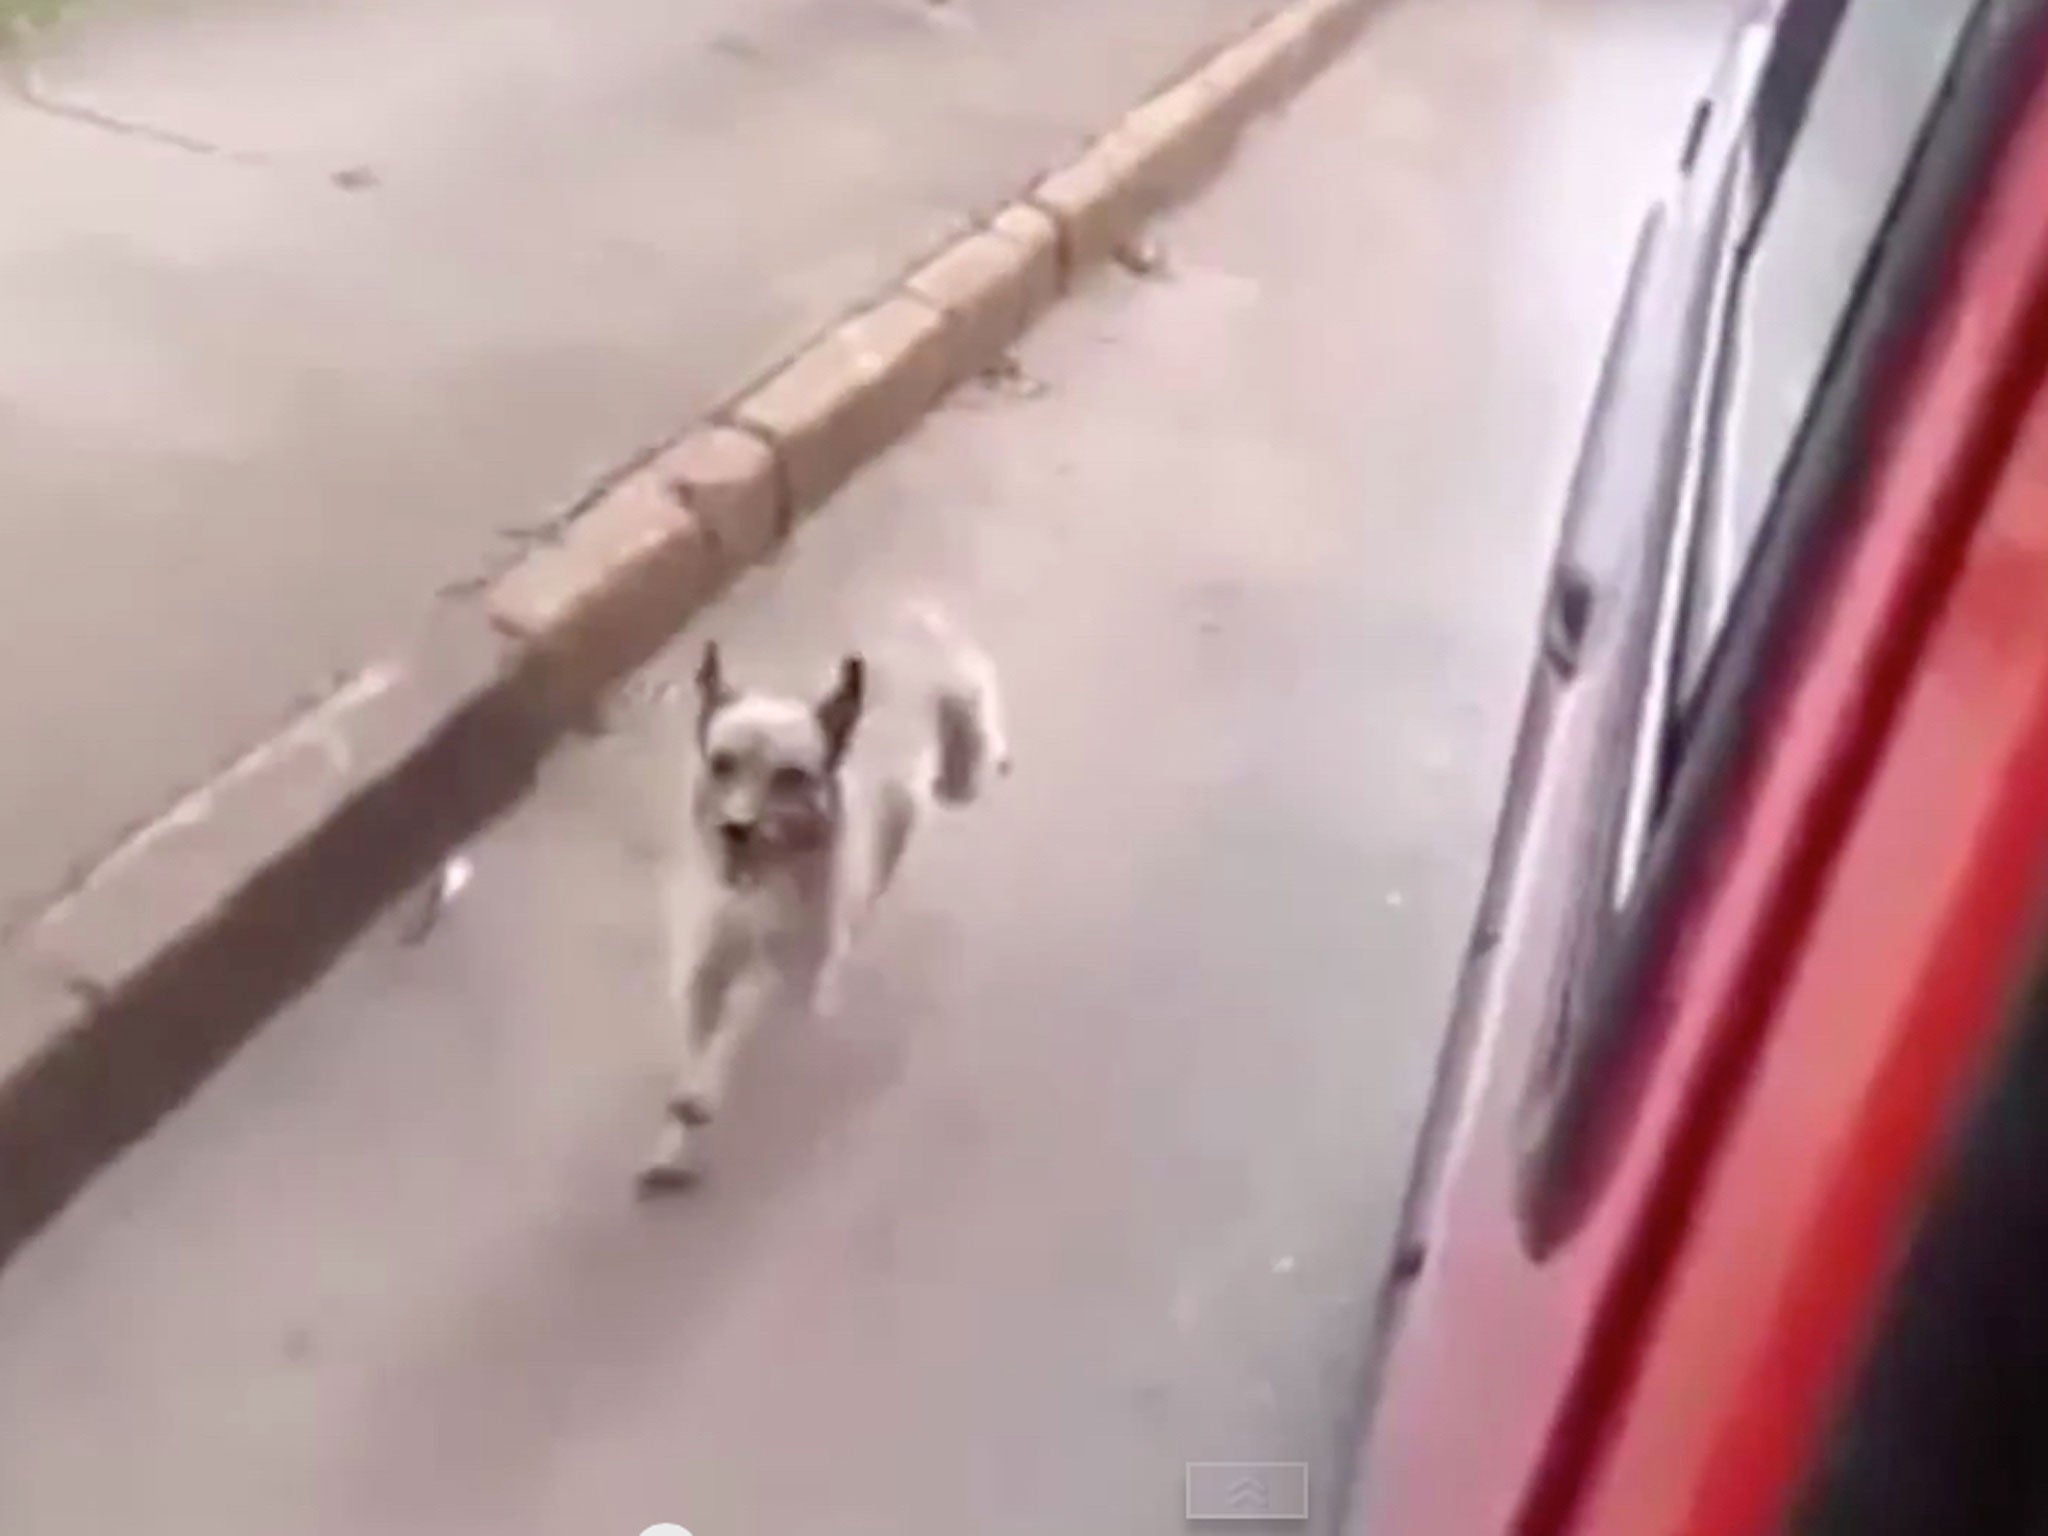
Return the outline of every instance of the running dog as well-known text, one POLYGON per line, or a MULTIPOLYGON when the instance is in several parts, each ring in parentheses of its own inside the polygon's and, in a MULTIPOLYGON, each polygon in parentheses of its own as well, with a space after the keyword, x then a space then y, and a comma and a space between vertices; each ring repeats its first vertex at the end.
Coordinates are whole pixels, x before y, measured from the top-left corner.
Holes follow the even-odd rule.
POLYGON ((817 701, 737 688, 729 681, 717 642, 707 644, 696 676, 695 783, 689 798, 689 828, 716 885, 696 922, 671 914, 671 998, 680 1015, 683 1055, 656 1148, 641 1177, 648 1190, 688 1185, 699 1174, 698 1134, 719 1113, 736 1060, 756 1028, 771 1015, 833 1012, 844 957, 874 906, 891 884, 914 832, 930 807, 971 804, 1010 765, 994 670, 986 655, 928 604, 909 611, 913 633, 926 677, 908 691, 913 750, 895 765, 856 762, 855 743, 871 713, 871 668, 859 653, 844 657, 829 691, 817 701))

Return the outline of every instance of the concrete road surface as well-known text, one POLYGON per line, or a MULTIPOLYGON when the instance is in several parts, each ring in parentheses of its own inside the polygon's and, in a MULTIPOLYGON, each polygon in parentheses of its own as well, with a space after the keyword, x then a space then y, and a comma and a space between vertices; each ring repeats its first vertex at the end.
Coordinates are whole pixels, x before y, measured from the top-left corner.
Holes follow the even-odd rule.
POLYGON ((0 91, 0 656, 0 929, 353 669, 407 637, 443 587, 482 577, 625 460, 672 434, 1080 144, 1198 53, 1271 8, 1269 0, 207 0, 100 0, 36 52, 33 103, 0 91))
POLYGON ((1007 670, 1018 772, 986 806, 932 826, 852 971, 843 1015, 763 1040, 714 1136, 710 1181, 691 1196, 640 1204, 630 1178, 657 1118, 667 1060, 652 885, 677 765, 659 714, 555 760, 540 793, 475 849, 477 881, 422 948, 377 931, 0 1275, 0 1523, 10 1532, 144 1531, 162 1536, 626 1536, 671 1520, 703 1536, 1123 1536, 1179 1529, 1187 1460, 1308 1462, 1316 1530, 1329 1531, 1351 1441, 1371 1302, 1504 767, 1554 512, 1637 209, 1670 155, 1719 27, 1718 7, 1558 0, 1420 0, 1391 6, 1358 49, 1163 234, 1166 269, 1148 280, 1111 272, 1029 341, 1019 379, 962 397, 860 482, 658 664, 682 677, 712 631, 743 678, 812 680, 908 592, 936 592, 981 633, 1007 670))

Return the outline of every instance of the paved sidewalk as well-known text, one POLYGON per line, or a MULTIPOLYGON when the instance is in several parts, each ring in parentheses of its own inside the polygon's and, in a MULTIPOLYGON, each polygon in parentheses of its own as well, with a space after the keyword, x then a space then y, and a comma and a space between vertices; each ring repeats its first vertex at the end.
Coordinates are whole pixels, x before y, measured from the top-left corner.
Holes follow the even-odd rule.
POLYGON ((372 653, 404 636, 440 589, 510 557, 520 536, 565 511, 599 476, 677 428, 1087 137, 1202 50, 1265 13, 1265 0, 813 0, 159 0, 83 11, 36 59, 37 107, 0 93, 0 651, 0 928, 372 653))
POLYGON ((1167 270, 1150 282, 1111 269, 1049 317, 1020 353, 1043 392, 970 390, 853 482, 772 567, 745 579, 655 666, 683 680, 704 632, 721 636, 736 677, 809 682, 911 590, 936 593, 984 637, 1006 672, 1018 766, 985 806, 932 823, 851 971, 841 1017, 760 1041, 694 1196, 645 1206, 631 1198, 668 1064, 648 851, 677 768, 658 737, 626 732, 551 760, 539 792, 475 847, 476 881, 423 948, 377 930, 0 1272, 0 1506, 10 1532, 239 1536, 628 1536, 665 1519, 707 1536, 1162 1536, 1180 1529, 1184 1460, 1309 1461, 1315 1533, 1332 1529, 1377 1279, 1481 867, 1531 649, 1553 517, 1643 196, 1670 159, 1719 22, 1715 0, 1395 0, 1378 28, 1162 231, 1167 270))

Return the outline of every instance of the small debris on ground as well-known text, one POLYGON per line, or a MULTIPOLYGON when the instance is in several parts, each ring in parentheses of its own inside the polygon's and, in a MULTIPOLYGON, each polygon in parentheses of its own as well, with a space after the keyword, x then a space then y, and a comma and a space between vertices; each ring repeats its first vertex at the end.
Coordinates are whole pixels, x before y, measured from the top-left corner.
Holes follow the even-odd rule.
POLYGON ((1045 382, 1029 374, 1014 355, 1006 353, 982 369, 977 376, 980 383, 990 391, 1019 399, 1034 399, 1046 394, 1048 387, 1045 382))
POLYGON ((475 575, 451 580, 436 588, 436 595, 441 598, 457 600, 475 596, 486 590, 491 585, 492 579, 489 575, 475 575))
POLYGON ((575 514, 571 513, 553 515, 533 522, 502 525, 494 530, 497 537, 521 550, 543 543, 557 542, 575 514))
POLYGON ((1142 235, 1133 237, 1118 245, 1113 253, 1113 258, 1125 271, 1142 278, 1156 278, 1166 275, 1168 263, 1165 249, 1156 239, 1142 235))
POLYGON ((381 184, 381 179, 373 167, 366 165, 357 165, 334 171, 329 179, 336 187, 349 191, 371 190, 381 184))
POLYGON ((952 30, 963 31, 973 27, 973 12, 957 0, 909 0, 910 6, 929 24, 952 30))
POLYGON ((762 48, 750 39, 731 33, 721 33, 713 37, 710 45, 713 51, 727 57, 750 63, 761 61, 764 56, 762 48))
POLYGON ((1296 1268, 1297 1262, 1293 1255, 1281 1255, 1273 1261, 1271 1268, 1274 1275, 1283 1276, 1293 1273, 1296 1268))
POLYGON ((470 883, 474 872, 473 863, 467 855, 457 854, 446 860, 415 898, 415 905, 401 933, 402 942, 417 946, 429 936, 448 907, 470 883))

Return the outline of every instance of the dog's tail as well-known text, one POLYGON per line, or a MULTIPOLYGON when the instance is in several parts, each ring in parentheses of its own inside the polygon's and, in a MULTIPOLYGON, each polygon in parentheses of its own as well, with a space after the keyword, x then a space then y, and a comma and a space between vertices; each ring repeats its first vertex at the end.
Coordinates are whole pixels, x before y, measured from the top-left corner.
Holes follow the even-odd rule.
POLYGON ((962 633, 935 603, 918 601, 908 608, 911 620, 939 654, 942 669, 932 695, 934 734, 929 780, 931 795, 941 804, 960 806, 977 800, 991 777, 1009 773, 1010 755, 994 665, 985 652, 962 633))

